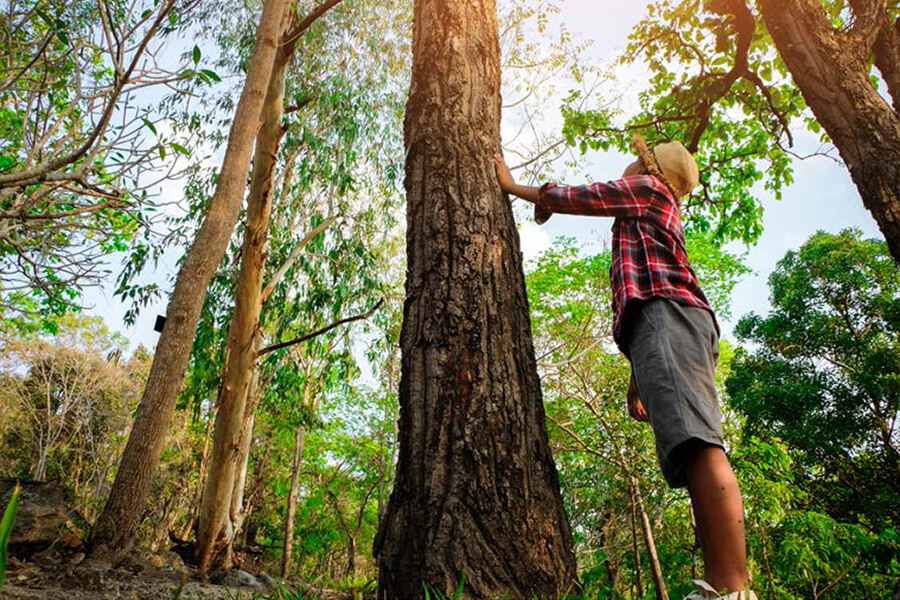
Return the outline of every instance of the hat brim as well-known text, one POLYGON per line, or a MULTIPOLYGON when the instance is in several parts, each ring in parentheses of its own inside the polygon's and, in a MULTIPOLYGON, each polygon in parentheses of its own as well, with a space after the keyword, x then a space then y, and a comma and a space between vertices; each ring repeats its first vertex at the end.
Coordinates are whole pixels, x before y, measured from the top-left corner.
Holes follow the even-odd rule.
POLYGON ((682 195, 668 180, 662 170, 653 152, 648 146, 643 137, 639 134, 635 134, 632 138, 632 143, 637 154, 644 166, 647 173, 659 179, 670 191, 677 200, 682 195))

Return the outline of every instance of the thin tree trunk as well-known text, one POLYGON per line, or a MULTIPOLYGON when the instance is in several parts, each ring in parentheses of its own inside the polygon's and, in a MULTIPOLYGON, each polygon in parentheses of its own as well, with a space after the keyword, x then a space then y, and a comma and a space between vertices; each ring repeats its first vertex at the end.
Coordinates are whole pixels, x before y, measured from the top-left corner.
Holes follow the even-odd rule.
POLYGON ((616 516, 615 512, 610 511, 605 517, 600 528, 599 537, 599 543, 600 549, 605 553, 604 563, 607 573, 607 579, 610 590, 615 590, 618 584, 618 565, 612 559, 612 553, 607 551, 607 545, 610 543, 609 538, 609 529, 613 526, 616 516))
POLYGON ((347 546, 348 560, 345 575, 349 578, 354 578, 356 574, 356 541, 355 534, 348 532, 348 542, 347 546))
MULTIPOLYGON (((282 563, 281 569, 282 577, 287 577, 291 564, 297 500, 299 492, 299 482, 305 434, 305 427, 302 423, 296 427, 292 471, 291 486, 287 502, 285 522, 285 532, 282 563)), ((316 400, 311 403, 312 393, 312 383, 310 379, 312 368, 312 362, 304 359, 304 375, 303 390, 301 401, 303 407, 310 407, 314 411, 317 404, 316 400)))
POLYGON ((215 409, 213 405, 208 409, 207 423, 196 488, 189 510, 185 526, 180 536, 180 540, 188 540, 192 531, 194 530, 195 522, 199 510, 199 506, 202 499, 202 491, 205 484, 206 473, 208 469, 208 462, 210 446, 212 427, 214 421, 215 409))
POLYGON ((658 600, 668 600, 668 595, 661 567, 658 556, 651 525, 644 504, 637 481, 632 475, 631 478, 631 484, 633 492, 641 517, 645 543, 647 548, 651 570, 651 574, 654 582, 656 598, 658 600))
POLYGON ((632 551, 634 556, 635 572, 635 582, 637 589, 637 597, 642 599, 643 595, 642 570, 637 528, 637 503, 635 490, 633 485, 629 481, 629 491, 631 514, 632 544, 632 551))
POLYGON ((109 498, 92 531, 93 552, 97 554, 128 549, 130 545, 148 496, 179 392, 207 287, 224 254, 239 214, 254 141, 280 38, 280 29, 288 0, 266 0, 263 6, 254 49, 243 90, 235 114, 219 178, 205 218, 180 268, 166 314, 167 320, 160 337, 132 431, 123 454, 109 498))
POLYGON ((869 62, 874 47, 876 59, 892 93, 900 93, 900 86, 895 59, 899 55, 898 36, 890 31, 891 24, 879 3, 872 2, 859 13, 854 10, 855 24, 849 31, 838 31, 832 27, 820 0, 759 0, 759 5, 763 18, 779 52, 808 105, 839 151, 863 200, 885 237, 892 255, 900 263, 900 116, 880 94, 869 78, 869 62))
POLYGON ((494 0, 416 0, 414 4, 413 71, 405 121, 408 267, 401 344, 399 456, 394 489, 374 545, 379 571, 378 599, 407 600, 423 597, 423 582, 447 592, 457 587, 465 571, 464 598, 508 598, 553 597, 569 592, 576 572, 572 539, 547 438, 543 406, 531 334, 518 236, 509 201, 496 184, 491 157, 500 145, 499 47, 494 0))
POLYGON ((299 487, 299 480, 305 432, 305 427, 301 425, 296 428, 292 470, 291 485, 287 502, 285 522, 285 531, 281 569, 281 575, 284 579, 288 576, 291 564, 294 532, 294 525, 299 487))
POLYGON ((40 448, 38 460, 32 474, 32 479, 35 481, 43 481, 45 476, 46 461, 49 453, 49 449, 40 448))

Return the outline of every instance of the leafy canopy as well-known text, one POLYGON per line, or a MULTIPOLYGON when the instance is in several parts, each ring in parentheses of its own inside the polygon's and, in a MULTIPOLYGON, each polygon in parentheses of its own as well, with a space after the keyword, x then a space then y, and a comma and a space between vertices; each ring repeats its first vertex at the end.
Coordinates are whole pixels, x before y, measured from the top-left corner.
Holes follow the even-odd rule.
POLYGON ((896 527, 900 508, 893 490, 900 489, 900 432, 896 429, 900 404, 900 272, 882 241, 863 238, 859 230, 849 229, 834 235, 819 231, 798 250, 787 253, 770 277, 772 311, 766 317, 752 314, 742 318, 735 330, 740 339, 753 344, 752 350, 739 350, 727 386, 734 407, 746 415, 749 433, 781 438, 798 451, 802 482, 811 490, 813 503, 837 516, 859 518, 877 531, 889 523, 896 527))

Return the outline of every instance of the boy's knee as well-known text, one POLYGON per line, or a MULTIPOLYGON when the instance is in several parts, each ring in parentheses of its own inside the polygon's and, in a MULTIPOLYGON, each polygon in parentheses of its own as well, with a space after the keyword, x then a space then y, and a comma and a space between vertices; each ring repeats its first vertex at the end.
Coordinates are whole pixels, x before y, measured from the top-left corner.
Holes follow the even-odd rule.
POLYGON ((693 438, 677 446, 673 451, 673 456, 683 464, 688 466, 699 458, 709 459, 712 458, 723 458, 727 461, 724 450, 721 446, 697 438, 693 438))

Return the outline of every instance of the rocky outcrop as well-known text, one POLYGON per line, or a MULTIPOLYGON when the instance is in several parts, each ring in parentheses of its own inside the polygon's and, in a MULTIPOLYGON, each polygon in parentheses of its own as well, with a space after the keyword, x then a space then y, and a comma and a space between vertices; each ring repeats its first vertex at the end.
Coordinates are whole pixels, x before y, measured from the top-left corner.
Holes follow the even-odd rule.
MULTIPOLYGON (((20 496, 13 528, 9 540, 9 551, 15 556, 29 555, 47 548, 59 540, 61 533, 67 529, 67 524, 77 518, 77 514, 66 506, 63 489, 51 482, 20 481, 20 496)), ((16 484, 15 479, 0 479, 0 511, 5 507, 16 484)), ((72 545, 71 537, 67 535, 66 545, 72 545)))

